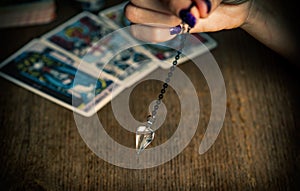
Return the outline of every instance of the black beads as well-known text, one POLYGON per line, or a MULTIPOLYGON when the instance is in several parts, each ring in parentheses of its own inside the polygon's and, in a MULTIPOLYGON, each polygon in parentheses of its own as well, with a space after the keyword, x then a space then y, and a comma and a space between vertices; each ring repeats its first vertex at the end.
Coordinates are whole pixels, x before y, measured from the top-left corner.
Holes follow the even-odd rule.
POLYGON ((158 98, 161 100, 162 98, 163 100, 163 94, 161 94, 163 93, 159 94, 158 98))
MULTIPOLYGON (((173 75, 174 70, 178 63, 179 58, 180 60, 180 55, 182 54, 182 50, 184 46, 184 43, 186 39, 186 36, 184 35, 182 35, 180 49, 178 50, 174 60, 172 63, 172 66, 170 68, 166 78, 159 95, 158 94, 158 99, 157 99, 152 112, 152 118, 155 118, 156 113, 157 115, 157 111, 159 108, 160 103, 161 105, 161 101, 163 98, 167 88, 168 88, 169 85, 168 84, 170 81, 170 79, 173 75)), ((189 32, 190 28, 189 27, 187 32, 189 32)))
POLYGON ((169 86, 168 85, 167 83, 164 83, 163 86, 165 89, 169 86))

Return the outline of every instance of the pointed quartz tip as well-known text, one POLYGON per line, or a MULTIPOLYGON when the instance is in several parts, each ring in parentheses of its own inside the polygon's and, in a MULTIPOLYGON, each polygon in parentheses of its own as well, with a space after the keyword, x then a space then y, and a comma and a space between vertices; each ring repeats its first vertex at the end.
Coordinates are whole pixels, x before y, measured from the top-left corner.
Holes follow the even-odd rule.
POLYGON ((137 155, 138 155, 145 149, 140 148, 142 149, 137 149, 137 155))
POLYGON ((150 128, 145 126, 140 126, 137 128, 136 135, 136 144, 137 154, 139 154, 153 141, 155 132, 150 128))

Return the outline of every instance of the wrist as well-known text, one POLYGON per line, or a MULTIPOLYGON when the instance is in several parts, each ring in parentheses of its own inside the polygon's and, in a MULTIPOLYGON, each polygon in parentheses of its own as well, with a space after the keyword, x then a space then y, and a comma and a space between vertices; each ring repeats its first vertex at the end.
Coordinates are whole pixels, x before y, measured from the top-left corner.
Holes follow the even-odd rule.
POLYGON ((246 31, 251 30, 259 18, 260 12, 261 11, 255 3, 254 1, 256 0, 249 0, 248 4, 249 8, 248 6, 248 11, 247 16, 244 22, 240 27, 241 28, 246 31))
POLYGON ((250 0, 248 16, 241 28, 265 45, 289 60, 295 60, 299 58, 297 46, 298 38, 293 27, 295 25, 291 22, 289 22, 290 17, 288 12, 283 8, 284 3, 280 1, 267 2, 269 1, 250 0))

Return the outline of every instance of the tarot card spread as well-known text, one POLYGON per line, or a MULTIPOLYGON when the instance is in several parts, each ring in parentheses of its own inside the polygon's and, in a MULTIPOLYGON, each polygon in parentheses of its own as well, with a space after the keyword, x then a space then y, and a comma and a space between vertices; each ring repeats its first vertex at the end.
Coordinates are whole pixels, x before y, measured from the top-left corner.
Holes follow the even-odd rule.
POLYGON ((84 67, 81 67, 81 69, 97 78, 100 73, 105 76, 109 76, 116 81, 123 84, 130 85, 129 81, 141 78, 158 67, 153 62, 155 58, 147 51, 140 47, 133 47, 120 52, 120 48, 125 44, 130 44, 134 40, 129 38, 121 32, 115 31, 115 28, 110 24, 104 22, 96 16, 88 12, 82 12, 62 25, 51 31, 42 37, 47 42, 57 47, 67 54, 83 61, 84 67))
MULTIPOLYGON (((34 39, 17 52, 0 64, 0 75, 5 78, 60 105, 65 107, 85 116, 90 116, 94 114, 125 89, 138 81, 159 67, 166 68, 170 68, 172 60, 177 51, 168 46, 175 47, 176 45, 167 43, 178 43, 178 40, 171 41, 161 45, 148 44, 139 46, 134 46, 124 50, 120 50, 122 43, 131 42, 138 42, 129 35, 119 33, 115 33, 117 29, 130 25, 124 14, 123 10, 125 3, 100 11, 98 16, 88 12, 82 12, 44 35, 38 39, 34 39)), ((200 54, 208 50, 192 42, 187 42, 189 45, 187 53, 189 58, 200 54)), ((216 43, 208 34, 200 33, 195 36, 209 49, 216 47, 216 43)), ((184 57, 179 60, 182 64, 188 57, 184 57)))

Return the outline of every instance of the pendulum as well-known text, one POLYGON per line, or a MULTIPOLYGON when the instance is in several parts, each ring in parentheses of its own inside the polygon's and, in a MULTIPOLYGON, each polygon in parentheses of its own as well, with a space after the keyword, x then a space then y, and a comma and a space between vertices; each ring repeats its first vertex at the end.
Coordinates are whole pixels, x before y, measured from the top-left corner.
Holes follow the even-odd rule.
POLYGON ((154 118, 151 118, 153 117, 149 115, 148 117, 147 124, 145 125, 139 126, 136 131, 136 147, 138 155, 141 151, 142 151, 153 141, 155 133, 154 130, 151 129, 152 122, 154 118))
MULTIPOLYGON (((181 43, 171 67, 170 68, 167 76, 162 86, 162 88, 151 113, 152 114, 147 117, 147 121, 146 125, 142 125, 137 128, 136 133, 136 146, 137 154, 139 154, 150 145, 154 138, 155 133, 153 129, 151 127, 155 121, 156 117, 157 111, 159 108, 159 106, 170 81, 171 76, 172 76, 181 54, 184 46, 184 44, 186 37, 187 36, 183 35, 182 34, 181 43)), ((190 27, 186 27, 184 23, 182 25, 182 33, 189 33, 190 29, 190 27)))

